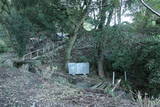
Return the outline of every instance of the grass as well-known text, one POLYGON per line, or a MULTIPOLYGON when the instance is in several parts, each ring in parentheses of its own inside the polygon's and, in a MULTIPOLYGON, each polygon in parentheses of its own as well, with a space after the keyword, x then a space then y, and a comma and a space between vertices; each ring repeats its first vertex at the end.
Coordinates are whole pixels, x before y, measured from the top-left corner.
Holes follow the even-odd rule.
POLYGON ((159 98, 155 98, 151 97, 153 98, 147 97, 147 93, 143 98, 140 92, 138 92, 137 97, 136 103, 137 102, 139 106, 140 107, 155 107, 160 106, 160 96, 159 98))

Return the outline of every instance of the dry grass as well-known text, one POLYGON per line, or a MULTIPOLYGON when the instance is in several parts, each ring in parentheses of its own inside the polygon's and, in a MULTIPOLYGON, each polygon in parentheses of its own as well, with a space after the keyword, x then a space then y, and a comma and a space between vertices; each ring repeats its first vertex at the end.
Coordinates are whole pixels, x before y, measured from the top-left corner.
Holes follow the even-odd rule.
POLYGON ((147 95, 145 95, 144 99, 139 91, 138 93, 137 96, 137 102, 139 106, 140 107, 160 107, 160 98, 155 98, 157 99, 147 97, 147 95))
POLYGON ((57 78, 53 79, 55 81, 49 80, 47 80, 40 76, 33 73, 23 71, 23 70, 14 69, 6 68, 0 68, 0 107, 138 107, 129 100, 119 99, 116 100, 111 96, 107 94, 90 89, 86 90, 81 90, 77 88, 73 87, 70 87, 67 82, 67 84, 59 82, 56 81, 60 81, 63 79, 63 75, 61 78, 57 78))

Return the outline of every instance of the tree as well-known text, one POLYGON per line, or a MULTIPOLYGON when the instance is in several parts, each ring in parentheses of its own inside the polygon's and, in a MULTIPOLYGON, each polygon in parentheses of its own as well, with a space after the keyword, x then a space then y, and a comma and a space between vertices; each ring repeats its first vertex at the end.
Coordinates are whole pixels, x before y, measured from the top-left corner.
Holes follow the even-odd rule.
POLYGON ((17 13, 13 13, 15 12, 11 13, 11 15, 7 16, 5 20, 5 27, 7 30, 8 31, 10 40, 12 44, 12 46, 16 52, 19 54, 17 55, 21 57, 25 54, 26 50, 26 47, 28 43, 29 39, 31 36, 33 31, 32 30, 32 25, 27 18, 23 17, 17 13))
POLYGON ((73 2, 69 1, 67 2, 66 0, 66 12, 68 16, 68 20, 67 22, 72 24, 68 24, 71 25, 64 28, 69 35, 71 35, 71 36, 68 41, 68 44, 66 48, 65 64, 65 68, 67 71, 68 66, 67 68, 69 61, 70 63, 71 58, 71 54, 73 47, 74 44, 77 38, 79 30, 83 27, 83 24, 87 14, 88 14, 89 9, 91 4, 91 0, 80 0, 73 2), (68 29, 68 28, 72 28, 69 31, 68 33, 66 29, 68 29))
POLYGON ((97 56, 97 60, 98 74, 101 78, 104 78, 105 77, 104 66, 104 53, 106 49, 104 48, 107 47, 108 43, 104 41, 110 41, 109 38, 110 38, 110 34, 110 33, 107 33, 106 33, 108 29, 108 32, 109 32, 111 31, 107 28, 110 28, 110 23, 111 23, 114 10, 116 10, 117 7, 119 7, 119 2, 120 4, 119 0, 114 1, 116 0, 109 1, 103 0, 98 4, 101 4, 97 7, 99 7, 99 13, 98 13, 99 15, 98 20, 99 18, 98 28, 96 30, 97 33, 96 34, 97 43, 96 41, 97 56), (107 14, 108 12, 108 16, 107 14), (108 34, 109 34, 108 36, 107 34, 108 34))
POLYGON ((2 3, 1 7, 1 11, 0 22, 8 33, 9 38, 12 44, 12 48, 17 52, 18 56, 22 57, 25 54, 27 42, 28 42, 31 34, 32 25, 31 24, 27 18, 20 15, 12 6, 12 2, 7 0, 1 0, 0 2, 2 3))

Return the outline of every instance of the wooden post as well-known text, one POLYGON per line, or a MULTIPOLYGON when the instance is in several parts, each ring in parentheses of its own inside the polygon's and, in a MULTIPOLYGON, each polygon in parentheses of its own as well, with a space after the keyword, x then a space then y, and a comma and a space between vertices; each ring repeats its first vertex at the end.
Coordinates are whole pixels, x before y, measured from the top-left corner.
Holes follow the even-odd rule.
POLYGON ((125 78, 125 81, 127 81, 127 72, 125 70, 124 74, 125 78))
POLYGON ((37 51, 37 58, 39 54, 39 51, 37 51))
POLYGON ((25 56, 23 56, 23 60, 25 60, 25 56))
POLYGON ((42 55, 45 51, 45 50, 43 47, 43 52, 42 55))
POLYGON ((54 49, 54 43, 52 46, 52 49, 54 49))
POLYGON ((115 70, 113 73, 112 84, 113 86, 115 83, 115 70))
POLYGON ((32 52, 30 55, 30 59, 32 59, 32 52))

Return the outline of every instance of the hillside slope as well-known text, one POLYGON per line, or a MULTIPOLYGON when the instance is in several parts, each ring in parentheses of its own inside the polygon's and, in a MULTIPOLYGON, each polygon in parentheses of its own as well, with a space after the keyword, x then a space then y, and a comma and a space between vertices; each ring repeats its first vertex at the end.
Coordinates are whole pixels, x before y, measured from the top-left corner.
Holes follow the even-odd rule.
POLYGON ((81 90, 77 88, 73 88, 71 85, 67 85, 61 84, 55 81, 47 80, 36 74, 19 70, 15 68, 14 69, 2 67, 0 69, 0 107, 112 107, 138 107, 135 105, 133 105, 131 101, 122 99, 115 99, 111 96, 104 93, 98 92, 91 90, 81 90))

